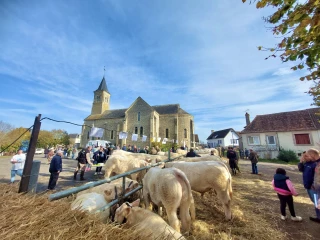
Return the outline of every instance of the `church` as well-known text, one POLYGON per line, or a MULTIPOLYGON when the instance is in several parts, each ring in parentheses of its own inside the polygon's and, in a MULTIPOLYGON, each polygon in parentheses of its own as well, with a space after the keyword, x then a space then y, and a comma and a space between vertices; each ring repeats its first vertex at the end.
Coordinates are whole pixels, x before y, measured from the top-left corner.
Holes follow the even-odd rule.
POLYGON ((194 147, 195 138, 194 129, 194 123, 193 116, 182 109, 179 104, 172 104, 151 106, 139 96, 127 109, 110 109, 111 95, 107 87, 105 77, 103 77, 99 86, 94 92, 94 96, 91 113, 89 116, 84 119, 84 125, 82 129, 81 145, 84 146, 91 140, 101 139, 110 141, 113 145, 135 145, 141 148, 145 146, 151 146, 151 142, 166 142, 175 143, 179 146, 194 147), (100 138, 90 137, 90 126, 104 129, 103 137, 100 138))

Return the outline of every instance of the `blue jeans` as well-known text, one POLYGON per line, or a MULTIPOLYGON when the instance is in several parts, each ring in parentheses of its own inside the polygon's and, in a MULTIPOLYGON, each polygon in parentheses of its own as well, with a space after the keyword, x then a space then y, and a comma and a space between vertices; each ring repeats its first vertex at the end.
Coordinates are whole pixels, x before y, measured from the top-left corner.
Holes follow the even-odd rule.
POLYGON ((15 180, 15 175, 19 175, 21 178, 23 171, 23 169, 18 169, 20 170, 11 170, 11 182, 12 184, 15 180))
POLYGON ((252 173, 254 174, 258 174, 258 172, 257 163, 252 163, 252 173))
MULTIPOLYGON (((308 192, 309 197, 314 204, 314 194, 318 193, 314 190, 312 189, 307 189, 307 194, 308 192)), ((317 218, 320 219, 320 210, 316 208, 315 209, 317 218)))

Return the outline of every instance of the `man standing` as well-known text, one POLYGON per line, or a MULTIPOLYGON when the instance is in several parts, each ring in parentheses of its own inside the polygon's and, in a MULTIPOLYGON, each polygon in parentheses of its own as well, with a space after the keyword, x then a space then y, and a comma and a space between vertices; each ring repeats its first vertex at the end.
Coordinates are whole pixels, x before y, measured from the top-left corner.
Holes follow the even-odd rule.
POLYGON ((52 159, 50 163, 49 171, 50 173, 50 177, 48 186, 48 190, 54 190, 55 187, 60 173, 62 170, 62 160, 63 152, 60 150, 58 150, 56 154, 52 159))
POLYGON ((245 151, 245 159, 248 159, 249 155, 249 151, 246 147, 244 153, 245 151))
MULTIPOLYGON (((100 146, 100 149, 94 153, 94 157, 93 157, 95 161, 96 161, 98 165, 99 164, 105 163, 105 162, 107 158, 107 151, 102 147, 104 146, 100 146)), ((103 173, 101 172, 102 168, 102 166, 98 166, 100 167, 96 167, 96 171, 94 175, 102 175, 103 173)))
POLYGON ((317 184, 319 180, 317 179, 318 175, 315 174, 317 164, 319 164, 320 162, 320 155, 318 150, 317 149, 313 149, 311 148, 306 152, 300 160, 301 161, 298 165, 299 171, 303 172, 303 182, 305 189, 306 189, 310 199, 315 205, 315 207, 316 217, 309 217, 310 220, 315 222, 320 223, 320 209, 316 208, 317 202, 317 198, 316 200, 317 193, 316 189, 318 184, 317 184))
POLYGON ((14 155, 11 160, 12 165, 11 172, 11 183, 14 183, 15 179, 15 175, 19 175, 21 177, 22 175, 25 163, 26 157, 22 150, 18 150, 18 151, 17 155, 14 155))
POLYGON ((235 151, 234 151, 232 147, 228 147, 227 153, 227 157, 229 160, 229 165, 232 171, 232 174, 235 175, 236 175, 237 163, 237 155, 235 151))
POLYGON ((90 159, 90 155, 92 148, 92 146, 88 146, 86 149, 82 149, 79 153, 77 158, 78 162, 77 168, 76 169, 74 173, 74 180, 76 180, 76 177, 79 170, 81 171, 80 176, 80 181, 81 181, 85 180, 84 176, 86 165, 88 162, 90 165, 94 165, 93 164, 90 159))
POLYGON ((252 174, 258 174, 258 170, 257 166, 258 160, 258 156, 256 152, 251 149, 248 151, 250 151, 249 158, 252 164, 252 174))

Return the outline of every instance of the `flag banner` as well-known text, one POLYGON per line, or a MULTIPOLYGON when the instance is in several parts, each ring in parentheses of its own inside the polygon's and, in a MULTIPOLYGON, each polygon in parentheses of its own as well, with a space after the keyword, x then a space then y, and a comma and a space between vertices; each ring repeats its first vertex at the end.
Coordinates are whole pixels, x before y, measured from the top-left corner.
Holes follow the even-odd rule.
POLYGON ((128 135, 128 133, 126 132, 119 132, 119 139, 126 139, 128 135))
POLYGON ((132 141, 137 141, 138 139, 138 134, 132 134, 132 141))
POLYGON ((157 140, 157 142, 160 142, 161 141, 161 137, 158 137, 157 140))
POLYGON ((98 137, 102 138, 103 137, 104 129, 100 128, 92 127, 94 128, 91 128, 89 135, 91 137, 98 137))
POLYGON ((162 144, 166 144, 167 140, 167 138, 164 138, 162 142, 162 144))
POLYGON ((156 137, 153 137, 153 142, 156 142, 156 137))
POLYGON ((175 141, 177 145, 179 142, 178 140, 175 141))
POLYGON ((142 138, 142 142, 145 142, 147 138, 147 136, 143 135, 142 138))

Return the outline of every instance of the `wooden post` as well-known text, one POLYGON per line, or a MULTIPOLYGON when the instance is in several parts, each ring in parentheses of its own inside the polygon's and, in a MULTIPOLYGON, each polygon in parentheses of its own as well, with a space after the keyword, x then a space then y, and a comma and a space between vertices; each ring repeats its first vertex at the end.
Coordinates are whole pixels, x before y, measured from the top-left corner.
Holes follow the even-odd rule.
POLYGON ((23 175, 22 175, 19 189, 19 193, 23 192, 27 192, 29 184, 31 171, 33 162, 33 158, 35 153, 36 146, 41 125, 40 118, 41 120, 41 114, 39 114, 35 119, 31 137, 29 144, 29 147, 27 153, 25 165, 23 171, 23 175))

